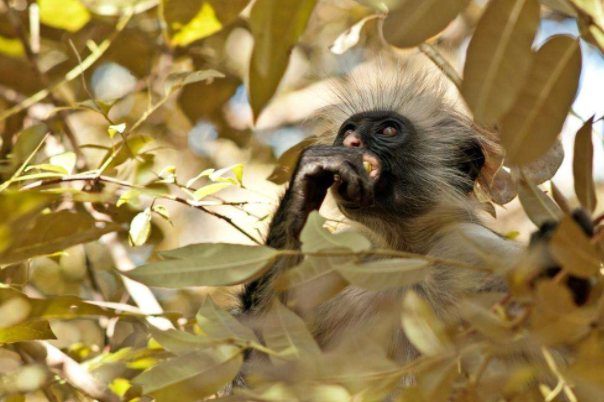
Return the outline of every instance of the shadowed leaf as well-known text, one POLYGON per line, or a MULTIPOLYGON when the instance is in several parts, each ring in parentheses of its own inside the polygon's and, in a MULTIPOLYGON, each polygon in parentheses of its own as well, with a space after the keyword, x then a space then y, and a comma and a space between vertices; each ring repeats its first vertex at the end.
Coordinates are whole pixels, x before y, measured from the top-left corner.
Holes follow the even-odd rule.
POLYGON ((469 0, 407 0, 402 2, 399 6, 390 12, 384 22, 383 31, 385 39, 391 44, 398 47, 411 47, 416 46, 445 29, 468 4, 469 0))
POLYGON ((592 213, 595 210, 597 203, 593 173, 593 154, 594 152, 592 140, 592 131, 594 116, 587 121, 576 134, 574 150, 573 165, 574 184, 576 194, 582 206, 592 213))
POLYGON ((409 286, 419 282, 430 272, 429 264, 426 260, 412 259, 386 259, 357 265, 353 264, 338 268, 337 271, 341 275, 351 284, 360 288, 371 290, 384 290, 399 287, 409 286))
POLYGON ((600 262, 595 248, 591 245, 588 237, 573 219, 571 216, 565 216, 560 222, 554 234, 551 239, 550 248, 553 255, 570 274, 583 278, 588 278, 596 274, 600 267, 600 262))
POLYGON ((506 160, 513 165, 525 165, 536 160, 548 151, 555 142, 561 130, 577 91, 581 69, 581 53, 579 43, 575 38, 561 36, 555 36, 543 45, 536 54, 534 62, 525 84, 513 107, 501 122, 501 140, 506 152, 506 160))
POLYGON ((357 232, 344 232, 333 234, 323 227, 326 220, 318 212, 314 211, 310 215, 301 233, 300 238, 302 244, 302 250, 306 252, 313 252, 322 250, 339 249, 344 248, 357 252, 367 250, 371 248, 371 243, 364 236, 357 232))
POLYGON ((162 253, 162 255, 178 259, 152 263, 124 273, 126 276, 150 286, 173 288, 189 286, 226 286, 245 282, 260 275, 267 269, 279 252, 268 247, 218 243, 216 244, 198 244, 162 253))
POLYGON ((468 48, 461 91, 474 114, 475 120, 484 124, 493 124, 511 108, 518 94, 524 85, 524 81, 529 72, 533 57, 531 46, 538 27, 540 6, 538 0, 493 0, 488 4, 487 9, 481 18, 468 48))

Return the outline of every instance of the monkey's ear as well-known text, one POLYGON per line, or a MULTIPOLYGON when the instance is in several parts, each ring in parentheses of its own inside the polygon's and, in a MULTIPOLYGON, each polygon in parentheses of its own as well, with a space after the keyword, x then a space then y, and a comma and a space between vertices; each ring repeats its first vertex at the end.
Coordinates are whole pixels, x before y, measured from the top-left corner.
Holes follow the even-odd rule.
POLYGON ((459 168, 463 176, 468 178, 467 182, 463 185, 463 191, 468 193, 473 190, 475 181, 477 180, 485 164, 486 158, 480 143, 477 139, 473 139, 462 146, 459 168))

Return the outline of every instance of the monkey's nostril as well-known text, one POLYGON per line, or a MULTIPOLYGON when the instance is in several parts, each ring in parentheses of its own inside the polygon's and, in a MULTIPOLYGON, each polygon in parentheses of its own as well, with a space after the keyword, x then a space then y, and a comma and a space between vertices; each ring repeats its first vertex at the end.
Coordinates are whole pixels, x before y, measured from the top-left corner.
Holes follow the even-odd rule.
POLYGON ((347 135, 342 144, 346 147, 362 147, 363 145, 361 138, 355 133, 349 133, 351 134, 347 135))

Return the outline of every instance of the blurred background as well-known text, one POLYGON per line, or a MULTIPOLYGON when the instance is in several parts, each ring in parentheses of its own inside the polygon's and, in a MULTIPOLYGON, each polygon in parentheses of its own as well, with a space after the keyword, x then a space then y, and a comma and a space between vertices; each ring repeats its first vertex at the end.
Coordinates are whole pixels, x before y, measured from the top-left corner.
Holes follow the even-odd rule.
MULTIPOLYGON (((103 212, 125 226, 146 207, 163 205, 169 220, 153 215, 149 238, 137 247, 128 244, 128 233, 112 234, 90 244, 74 246, 64 255, 36 258, 31 263, 14 264, 0 272, 3 281, 15 284, 31 280, 26 290, 32 295, 71 295, 119 303, 130 303, 129 295, 111 268, 122 263, 124 269, 157 258, 155 252, 200 242, 253 243, 250 239, 224 220, 225 216, 261 240, 270 214, 283 191, 274 167, 284 152, 315 133, 314 121, 309 119, 325 97, 332 78, 343 76, 375 56, 384 43, 377 33, 379 1, 327 0, 318 3, 292 55, 276 94, 254 121, 246 84, 254 42, 248 1, 156 0, 76 0, 52 1, 1 0, 0 5, 0 113, 8 111, 53 84, 53 95, 36 100, 32 107, 12 113, 0 122, 2 136, 0 150, 0 176, 6 181, 32 150, 32 145, 18 139, 23 130, 49 118, 50 131, 63 133, 49 137, 35 158, 38 164, 52 156, 75 151, 80 171, 102 164, 108 149, 120 142, 120 134, 108 133, 108 125, 132 127, 147 110, 154 110, 137 128, 138 133, 149 138, 132 158, 108 169, 111 176, 139 184, 154 181, 158 189, 169 184, 185 183, 207 169, 220 169, 243 163, 243 187, 233 184, 208 198, 233 205, 207 206, 214 214, 171 200, 137 197, 116 207, 114 198, 103 212), (221 72, 225 77, 193 82, 166 98, 165 83, 170 74, 211 69, 221 72), (93 60, 82 75, 67 79, 71 70, 102 50, 99 58, 93 60), (20 35, 27 37, 28 48, 23 46, 20 35), (111 41, 107 49, 101 48, 106 40, 111 41), (107 107, 106 113, 98 113, 99 107, 107 107), (67 121, 71 134, 63 132, 67 121), (124 28, 118 25, 129 18, 124 28), (64 140, 72 134, 75 141, 64 140)), ((594 115, 599 120, 604 112, 604 57, 588 43, 582 43, 584 61, 579 93, 561 136, 566 155, 572 155, 574 136, 584 121, 594 115)), ((471 36, 487 0, 474 0, 445 31, 429 42, 459 72, 463 71, 464 57, 471 36)), ((59 346, 68 348, 75 357, 98 353, 105 343, 107 325, 94 320, 50 322, 59 346)), ((163 310, 179 312, 188 319, 195 314, 204 295, 211 291, 219 303, 231 304, 233 289, 198 288, 177 291, 153 290, 163 310)), ((497 209, 497 220, 485 214, 491 228, 525 242, 535 228, 515 201, 497 209)), ((552 35, 563 33, 578 37, 577 22, 555 4, 553 8, 542 6, 542 21, 534 47, 538 47, 552 35)), ((111 349, 139 345, 146 340, 146 332, 129 322, 119 321, 112 330, 111 349)), ((594 172, 600 199, 604 199, 604 122, 600 119, 594 126, 594 172)), ((566 158, 553 181, 575 205, 571 158, 566 158)), ((123 196, 125 189, 107 184, 100 196, 123 196)), ((421 54, 417 48, 395 52, 421 54)), ((0 363, 0 373, 9 366, 0 363)))

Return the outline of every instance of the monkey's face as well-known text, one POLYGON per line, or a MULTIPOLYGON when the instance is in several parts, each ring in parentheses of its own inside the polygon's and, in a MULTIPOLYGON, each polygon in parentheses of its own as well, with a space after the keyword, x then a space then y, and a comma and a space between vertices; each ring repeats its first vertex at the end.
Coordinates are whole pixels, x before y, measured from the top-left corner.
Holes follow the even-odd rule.
MULTIPOLYGON (((411 120, 399 113, 385 110, 358 113, 345 120, 339 129, 333 145, 359 149, 363 154, 363 160, 371 165, 370 177, 373 181, 375 202, 373 206, 363 210, 351 210, 340 202, 338 204, 345 214, 353 217, 363 214, 394 212, 398 215, 413 216, 421 213, 435 204, 442 191, 455 191, 466 194, 470 191, 483 163, 481 147, 473 138, 454 135, 455 141, 448 137, 452 130, 460 131, 455 122, 443 121, 440 127, 427 130, 416 126, 411 120)), ((334 193, 337 202, 339 196, 334 193)))

